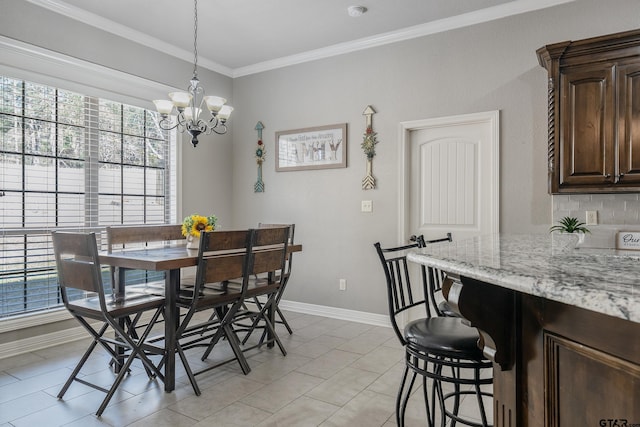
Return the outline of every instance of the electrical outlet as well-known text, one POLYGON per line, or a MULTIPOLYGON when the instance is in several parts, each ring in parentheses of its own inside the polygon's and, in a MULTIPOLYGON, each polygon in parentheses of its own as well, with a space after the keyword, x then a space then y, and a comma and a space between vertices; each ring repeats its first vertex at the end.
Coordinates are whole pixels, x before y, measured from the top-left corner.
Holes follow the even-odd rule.
POLYGON ((346 291, 346 279, 339 279, 339 290, 342 291, 346 291))
POLYGON ((598 223, 598 212, 596 211, 586 211, 586 225, 597 225, 598 223))
POLYGON ((361 205, 361 212, 372 212, 372 201, 370 200, 362 200, 361 205))

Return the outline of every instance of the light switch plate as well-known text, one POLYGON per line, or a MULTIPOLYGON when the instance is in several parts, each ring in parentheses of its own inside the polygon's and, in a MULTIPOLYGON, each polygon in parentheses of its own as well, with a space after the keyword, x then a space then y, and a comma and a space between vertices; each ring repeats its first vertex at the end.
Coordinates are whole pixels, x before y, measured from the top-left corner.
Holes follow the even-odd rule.
POLYGON ((372 201, 370 200, 362 200, 361 205, 361 212, 372 212, 372 201))

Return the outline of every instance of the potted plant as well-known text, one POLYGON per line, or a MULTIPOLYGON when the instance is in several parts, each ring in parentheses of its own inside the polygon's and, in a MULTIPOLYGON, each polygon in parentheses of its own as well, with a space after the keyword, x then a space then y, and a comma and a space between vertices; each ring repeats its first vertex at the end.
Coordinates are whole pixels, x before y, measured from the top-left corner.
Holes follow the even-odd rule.
POLYGON ((560 231, 562 233, 590 233, 590 231, 586 226, 585 228, 585 223, 581 222, 576 218, 567 216, 558 221, 558 224, 550 227, 550 232, 556 231, 560 231))
POLYGON ((566 216, 559 220, 557 224, 550 227, 550 233, 556 232, 560 233, 554 233, 552 241, 556 247, 565 248, 574 248, 579 243, 583 243, 585 234, 590 232, 583 222, 574 217, 570 217, 566 216))

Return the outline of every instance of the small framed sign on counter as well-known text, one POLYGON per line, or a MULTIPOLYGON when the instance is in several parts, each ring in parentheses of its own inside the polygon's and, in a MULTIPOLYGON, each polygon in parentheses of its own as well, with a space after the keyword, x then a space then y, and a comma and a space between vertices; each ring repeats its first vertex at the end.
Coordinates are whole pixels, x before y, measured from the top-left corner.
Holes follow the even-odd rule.
POLYGON ((640 231, 619 231, 617 235, 617 249, 630 250, 640 250, 640 231))

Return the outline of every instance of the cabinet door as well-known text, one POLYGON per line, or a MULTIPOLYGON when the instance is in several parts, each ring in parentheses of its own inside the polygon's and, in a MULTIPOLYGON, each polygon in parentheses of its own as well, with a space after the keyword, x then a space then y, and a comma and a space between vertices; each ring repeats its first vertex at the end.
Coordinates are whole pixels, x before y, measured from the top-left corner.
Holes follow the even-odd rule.
POLYGON ((619 184, 640 183, 640 64, 626 64, 618 67, 617 76, 619 114, 618 123, 619 166, 616 177, 619 184))
POLYGON ((561 188, 608 184, 613 183, 615 174, 614 137, 613 117, 615 113, 613 81, 613 65, 608 66, 598 65, 599 68, 577 67, 569 67, 562 71, 560 87, 561 95, 560 130, 560 168, 559 179, 561 188))

